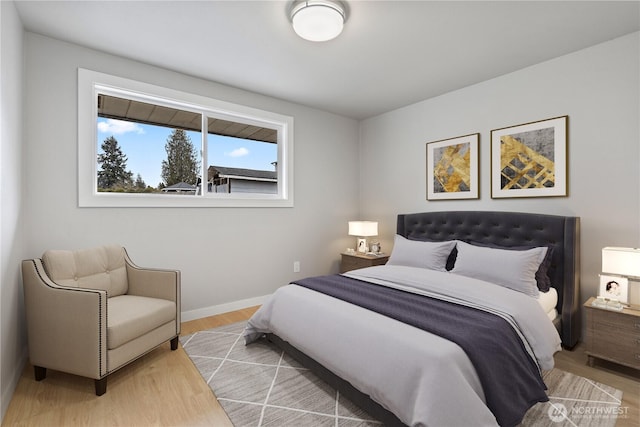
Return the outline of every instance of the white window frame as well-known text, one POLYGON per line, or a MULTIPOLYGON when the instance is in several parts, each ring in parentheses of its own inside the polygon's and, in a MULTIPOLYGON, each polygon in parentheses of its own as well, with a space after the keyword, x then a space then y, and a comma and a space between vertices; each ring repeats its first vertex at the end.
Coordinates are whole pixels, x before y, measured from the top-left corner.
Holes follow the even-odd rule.
POLYGON ((293 207, 293 118, 288 116, 171 89, 84 69, 78 67, 78 203, 80 207, 293 207), (202 191, 200 195, 171 195, 136 193, 97 192, 97 100, 98 92, 194 112, 202 113, 203 120, 201 154, 202 191), (207 117, 214 117, 278 130, 278 156, 277 160, 278 194, 240 193, 207 193, 207 117))

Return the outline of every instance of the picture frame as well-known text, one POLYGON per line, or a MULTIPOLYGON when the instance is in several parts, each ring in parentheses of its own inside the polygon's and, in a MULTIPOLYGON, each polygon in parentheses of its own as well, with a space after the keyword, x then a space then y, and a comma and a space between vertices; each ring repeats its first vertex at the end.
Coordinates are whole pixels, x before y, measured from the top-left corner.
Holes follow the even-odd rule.
POLYGON ((368 251, 367 239, 365 238, 357 238, 357 252, 360 253, 367 253, 368 251))
POLYGON ((599 297, 618 301, 622 303, 628 303, 628 279, 624 277, 605 275, 600 275, 599 297))
POLYGON ((427 200, 479 199, 479 132, 452 138, 426 143, 426 164, 427 200))
POLYGON ((491 131, 491 198, 541 197, 567 196, 567 145, 568 115, 497 129, 491 131))

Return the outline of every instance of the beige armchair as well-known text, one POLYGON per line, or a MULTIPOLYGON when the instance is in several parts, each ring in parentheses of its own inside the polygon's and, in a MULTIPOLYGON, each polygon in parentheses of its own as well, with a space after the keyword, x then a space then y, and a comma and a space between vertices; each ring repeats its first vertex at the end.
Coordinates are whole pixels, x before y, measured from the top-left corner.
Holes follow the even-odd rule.
POLYGON ((105 394, 108 375, 169 340, 173 351, 177 349, 180 330, 180 271, 141 268, 134 265, 123 247, 112 245, 76 251, 52 250, 44 253, 42 259, 31 259, 22 261, 22 269, 30 362, 34 367, 36 381, 44 380, 47 368, 95 379, 96 396, 105 394))

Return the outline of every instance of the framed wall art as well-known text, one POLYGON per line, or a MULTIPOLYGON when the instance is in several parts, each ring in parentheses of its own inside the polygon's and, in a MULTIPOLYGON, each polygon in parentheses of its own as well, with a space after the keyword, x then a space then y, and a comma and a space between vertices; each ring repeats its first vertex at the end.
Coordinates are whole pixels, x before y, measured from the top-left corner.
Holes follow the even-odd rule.
POLYGON ((468 135, 426 143, 427 179, 427 200, 475 199, 479 198, 479 160, 479 132, 468 135))
POLYGON ((598 296, 604 298, 612 299, 624 303, 628 303, 628 279, 623 277, 600 275, 600 284, 598 296))
POLYGON ((498 129, 491 131, 491 198, 567 196, 567 129, 568 115, 554 118, 498 129))

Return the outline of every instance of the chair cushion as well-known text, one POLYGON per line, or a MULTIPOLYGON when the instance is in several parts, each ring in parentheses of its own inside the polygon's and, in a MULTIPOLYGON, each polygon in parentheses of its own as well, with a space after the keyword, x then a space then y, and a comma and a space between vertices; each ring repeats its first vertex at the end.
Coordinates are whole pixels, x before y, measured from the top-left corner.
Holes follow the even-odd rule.
POLYGON ((107 314, 107 348, 110 350, 118 347, 155 329, 171 321, 176 319, 176 304, 172 301, 161 299, 130 295, 122 295, 108 299, 107 314))
POLYGON ((125 294, 128 289, 128 285, 125 261, 124 250, 120 245, 110 245, 76 251, 60 250, 49 250, 43 254, 42 260, 48 275, 56 283, 60 285, 103 290, 107 291, 109 297, 125 294))

